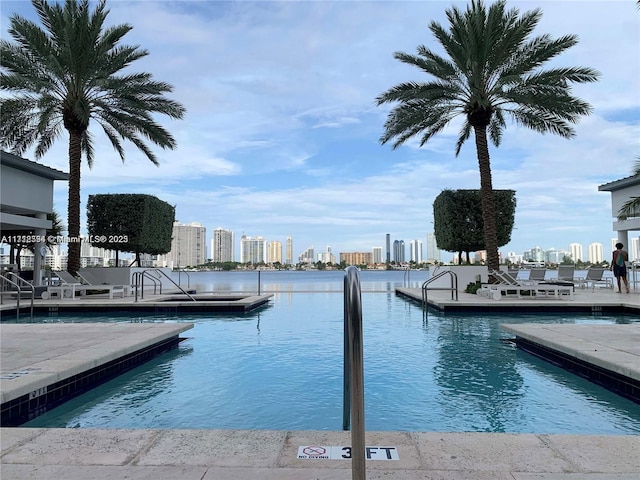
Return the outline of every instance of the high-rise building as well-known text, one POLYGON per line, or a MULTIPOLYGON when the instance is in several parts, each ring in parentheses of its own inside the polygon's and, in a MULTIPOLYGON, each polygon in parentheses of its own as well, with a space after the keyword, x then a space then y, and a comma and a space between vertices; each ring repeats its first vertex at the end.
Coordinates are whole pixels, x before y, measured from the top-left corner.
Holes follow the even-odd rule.
POLYGON ((394 240, 393 245, 393 261, 399 264, 405 262, 405 244, 403 240, 394 240))
POLYGON ((330 264, 328 263, 334 264, 336 263, 335 259, 335 255, 331 252, 331 246, 327 246, 326 248, 326 252, 320 253, 318 255, 318 261, 323 262, 321 263, 330 264))
POLYGON ((309 264, 315 263, 315 253, 314 248, 315 247, 311 246, 303 252, 302 253, 298 258, 298 263, 302 263, 309 264))
POLYGON ((544 251, 544 261, 550 263, 555 264, 559 264, 563 261, 565 256, 569 256, 568 252, 551 247, 551 248, 544 251))
POLYGON ((427 233, 426 240, 426 262, 440 262, 441 258, 440 250, 437 245, 436 238, 434 233, 427 233))
POLYGON ((368 265, 372 264, 372 252, 340 252, 340 263, 344 262, 347 265, 368 265))
POLYGON ((537 246, 533 248, 524 252, 524 260, 532 262, 545 262, 545 255, 541 247, 537 246))
POLYGON ((418 240, 410 240, 410 261, 418 263, 423 263, 422 241, 418 240))
POLYGON ((261 236, 253 237, 242 235, 240 246, 240 263, 244 264, 249 263, 254 264, 267 263, 267 241, 261 236))
POLYGON ((391 249, 390 238, 390 234, 386 234, 386 262, 388 265, 391 261, 391 254, 390 247, 391 249))
POLYGON ((570 255, 574 262, 583 261, 583 249, 581 244, 575 243, 571 243, 569 246, 569 251, 570 255))
POLYGON ((632 261, 640 261, 640 235, 639 237, 631 238, 630 240, 631 244, 630 244, 628 252, 629 254, 629 259, 632 261))
POLYGON ((382 247, 373 247, 372 250, 372 258, 373 264, 381 264, 382 262, 382 247))
POLYGON ((268 263, 282 263, 282 243, 279 241, 272 241, 268 243, 268 263))
POLYGON ((602 262, 604 258, 603 257, 603 245, 600 243, 591 243, 588 248, 588 256, 589 262, 593 264, 602 262))
POLYGON ((215 263, 231 262, 235 262, 234 247, 234 232, 217 227, 213 232, 213 237, 211 240, 211 246, 210 251, 211 257, 211 261, 215 263))
POLYGON ((175 268, 202 265, 206 262, 206 228, 199 223, 194 222, 185 225, 177 221, 173 225, 173 229, 171 247, 171 251, 167 254, 168 264, 169 268, 175 268))
POLYGON ((293 264, 293 243, 292 238, 293 237, 289 236, 286 239, 286 243, 285 262, 286 264, 291 265, 293 264))

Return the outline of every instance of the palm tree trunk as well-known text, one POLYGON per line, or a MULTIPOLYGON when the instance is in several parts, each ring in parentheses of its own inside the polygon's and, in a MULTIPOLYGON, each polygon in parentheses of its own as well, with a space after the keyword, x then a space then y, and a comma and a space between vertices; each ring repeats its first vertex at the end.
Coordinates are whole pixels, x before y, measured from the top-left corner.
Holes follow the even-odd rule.
POLYGON ((474 126, 475 137, 480 174, 481 196, 484 230, 485 247, 487 255, 487 263, 489 271, 499 270, 499 261, 497 239, 497 233, 495 213, 495 205, 489 154, 486 131, 486 126, 474 126))
POLYGON ((68 261, 67 268, 68 272, 75 276, 81 266, 80 259, 81 254, 80 231, 80 186, 81 164, 81 135, 80 133, 69 130, 69 179, 68 202, 68 231, 70 239, 68 245, 68 261))

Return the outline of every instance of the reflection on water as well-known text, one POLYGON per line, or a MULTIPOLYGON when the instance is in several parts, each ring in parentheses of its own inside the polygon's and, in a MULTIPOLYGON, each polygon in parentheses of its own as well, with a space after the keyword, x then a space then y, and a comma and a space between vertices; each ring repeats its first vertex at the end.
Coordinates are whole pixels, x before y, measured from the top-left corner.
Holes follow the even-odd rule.
MULTIPOLYGON (((319 430, 339 430, 342 424, 343 300, 342 293, 283 293, 275 294, 268 309, 247 313, 136 317, 135 321, 187 321, 196 324, 177 351, 167 354, 32 421, 29 426, 88 426, 114 428, 205 428, 319 430)), ((500 323, 538 322, 569 323, 609 323, 633 321, 630 317, 603 315, 596 317, 589 315, 445 315, 429 312, 390 293, 362 292, 363 313, 366 425, 368 430, 443 431, 477 431, 594 434, 640 434, 640 412, 636 404, 501 342, 500 323)), ((105 321, 131 321, 127 316, 108 316, 105 321)))
POLYGON ((500 342, 490 341, 500 336, 499 326, 494 322, 489 322, 485 319, 453 319, 449 321, 442 319, 438 326, 438 360, 434 368, 434 378, 441 388, 439 402, 445 407, 452 404, 463 406, 454 415, 460 419, 471 415, 476 428, 486 428, 491 431, 506 431, 514 416, 519 416, 519 400, 523 394, 523 380, 518 370, 515 356, 509 347, 500 342), (482 412, 482 419, 475 412, 482 412))

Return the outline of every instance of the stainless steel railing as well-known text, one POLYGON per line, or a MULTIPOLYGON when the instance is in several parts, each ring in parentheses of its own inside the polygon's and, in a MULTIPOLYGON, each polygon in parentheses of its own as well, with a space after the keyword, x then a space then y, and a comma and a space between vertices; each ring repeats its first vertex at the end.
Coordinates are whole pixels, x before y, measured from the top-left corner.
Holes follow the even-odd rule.
POLYGON ((135 298, 134 302, 138 302, 138 289, 140 285, 142 288, 142 295, 144 288, 144 281, 145 275, 149 272, 153 272, 163 276, 183 293, 193 301, 197 301, 194 297, 186 291, 168 275, 160 269, 155 268, 151 268, 145 270, 141 272, 135 272, 133 276, 134 284, 135 298))
POLYGON ((364 400, 363 342, 361 289, 358 268, 351 266, 346 269, 344 281, 344 394, 343 429, 348 431, 351 418, 351 436, 352 480, 366 480, 364 400))
POLYGON ((445 270, 430 278, 423 283, 422 288, 422 304, 425 309, 427 307, 428 301, 427 294, 428 290, 441 290, 450 291, 452 300, 458 300, 458 286, 457 275, 453 271, 445 270), (450 279, 450 287, 433 287, 429 288, 429 284, 442 277, 448 275, 450 279))
POLYGON ((16 303, 16 320, 19 321, 20 311, 20 300, 22 291, 21 284, 26 286, 31 290, 30 305, 30 319, 33 320, 33 316, 35 292, 35 288, 33 284, 23 279, 14 272, 6 272, 1 276, 3 285, 0 288, 0 302, 1 304, 3 293, 5 290, 5 282, 15 286, 17 290, 16 303), (10 279, 9 277, 15 278, 15 282, 10 279))

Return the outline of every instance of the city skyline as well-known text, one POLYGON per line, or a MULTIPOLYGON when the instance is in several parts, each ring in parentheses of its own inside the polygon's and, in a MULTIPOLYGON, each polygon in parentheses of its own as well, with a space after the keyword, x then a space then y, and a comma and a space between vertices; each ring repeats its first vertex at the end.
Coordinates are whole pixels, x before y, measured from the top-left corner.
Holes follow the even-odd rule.
MULTIPOLYGON (((392 58, 395 51, 414 53, 419 44, 437 47, 427 26, 432 19, 446 25, 445 10, 453 4, 464 8, 467 2, 132 2, 109 2, 108 26, 130 21, 134 29, 123 39, 123 44, 139 44, 151 53, 131 70, 151 72, 156 80, 174 84, 172 98, 187 106, 185 121, 158 120, 175 135, 179 147, 174 151, 155 150, 161 166, 156 169, 132 145, 125 145, 127 159, 123 164, 95 123, 90 126, 96 146, 94 168, 81 167, 82 229, 85 234, 87 195, 99 193, 146 193, 176 206, 176 219, 183 223, 201 222, 209 232, 221 225, 239 236, 242 232, 280 241, 285 249, 288 234, 294 238, 293 263, 303 250, 315 244, 317 252, 330 244, 335 252, 371 251, 371 247, 386 246, 385 235, 408 242, 433 230, 432 202, 443 189, 480 188, 474 142, 466 142, 458 158, 453 155, 460 124, 455 122, 421 149, 415 140, 396 150, 379 144, 388 109, 373 106, 375 97, 400 82, 428 80, 423 75, 392 58)), ((640 13, 632 1, 582 2, 577 12, 573 2, 507 2, 522 12, 540 7, 543 15, 534 35, 579 35, 579 42, 551 65, 590 66, 603 74, 599 83, 577 86, 574 93, 594 106, 593 114, 579 121, 573 140, 535 133, 513 124, 507 127, 500 148, 490 147, 494 187, 515 189, 518 203, 511 242, 499 250, 522 252, 539 244, 565 248, 571 243, 602 243, 607 257, 609 240, 613 236, 610 193, 598 191, 598 186, 630 175, 639 151, 640 73, 640 13)), ((62 137, 41 160, 28 150, 23 157, 68 172, 66 144, 62 137)), ((30 2, 3 1, 1 38, 7 39, 8 16, 15 13, 35 20, 30 2)), ((66 224, 67 184, 57 181, 54 187, 54 207, 66 224)))

